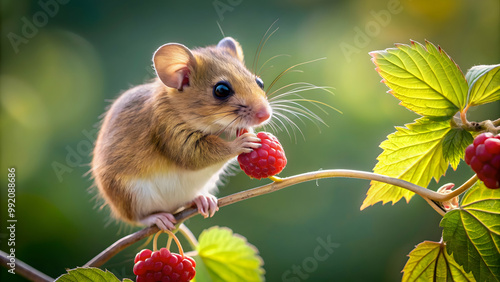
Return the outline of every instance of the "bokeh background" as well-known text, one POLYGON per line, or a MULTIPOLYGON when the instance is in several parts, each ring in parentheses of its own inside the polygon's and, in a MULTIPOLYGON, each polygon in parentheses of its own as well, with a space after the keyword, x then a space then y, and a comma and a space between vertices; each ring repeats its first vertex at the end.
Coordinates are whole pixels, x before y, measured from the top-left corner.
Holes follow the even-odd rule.
MULTIPOLYGON (((327 114, 311 106, 327 125, 296 121, 305 136, 276 132, 286 150, 289 163, 282 175, 291 175, 308 171, 341 168, 371 171, 381 150, 378 146, 396 126, 412 122, 418 116, 401 106, 381 82, 367 52, 393 47, 393 43, 428 40, 443 47, 464 72, 473 65, 500 63, 500 3, 496 0, 475 1, 471 0, 402 0, 358 1, 296 0, 253 1, 247 0, 181 1, 51 1, 1 0, 1 170, 1 249, 6 251, 7 167, 15 167, 17 172, 16 213, 16 257, 53 277, 63 274, 66 269, 82 265, 116 240, 137 229, 110 221, 107 210, 100 210, 90 187, 92 183, 86 174, 99 117, 114 98, 132 85, 140 84, 153 77, 151 55, 163 43, 178 42, 190 47, 216 44, 222 37, 218 22, 226 36, 233 36, 243 45, 248 67, 253 62, 259 41, 274 21, 279 28, 261 51, 260 65, 274 55, 287 54, 272 62, 262 76, 268 85, 279 72, 294 64, 323 57, 328 59, 301 66, 302 73, 294 72, 281 79, 277 86, 302 81, 333 88, 334 96, 321 91, 310 91, 304 96, 336 106, 343 114, 327 109, 327 114), (41 3, 57 3, 44 10, 41 3)), ((378 204, 363 211, 358 210, 369 186, 368 180, 335 179, 306 183, 223 208, 212 219, 192 218, 187 224, 196 235, 212 225, 226 226, 243 235, 258 248, 263 259, 267 281, 283 281, 283 274, 313 257, 319 238, 339 244, 334 252, 301 278, 293 273, 286 277, 312 281, 399 281, 408 254, 415 245, 425 240, 440 241, 439 215, 417 196, 408 204, 402 201, 393 206, 378 204)), ((119 254, 104 266, 121 278, 132 277, 132 261, 139 245, 135 245, 119 254)), ((219 190, 221 196, 264 184, 266 180, 252 180, 242 173, 227 178, 227 184, 219 190)), ((497 119, 500 107, 498 103, 470 110, 472 120, 497 119)), ((457 171, 449 170, 440 183, 465 181, 473 172, 462 164, 457 171)), ((1 281, 24 281, 18 276, 12 276, 1 268, 1 281)), ((433 181, 429 187, 436 190, 439 185, 433 181)))

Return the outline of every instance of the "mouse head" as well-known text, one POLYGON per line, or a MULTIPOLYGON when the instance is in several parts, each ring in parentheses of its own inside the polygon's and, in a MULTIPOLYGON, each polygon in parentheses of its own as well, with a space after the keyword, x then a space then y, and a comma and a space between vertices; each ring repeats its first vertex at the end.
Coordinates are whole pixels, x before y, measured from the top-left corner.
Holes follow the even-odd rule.
POLYGON ((170 89, 164 92, 173 106, 178 109, 182 119, 187 122, 192 121, 197 130, 207 133, 213 133, 223 131, 234 132, 239 129, 254 127, 264 124, 270 119, 272 112, 265 93, 263 81, 245 67, 242 49, 239 43, 232 38, 226 37, 220 41, 217 45, 191 50, 181 44, 173 43, 163 45, 156 51, 153 57, 154 66, 158 77, 163 84, 170 89))

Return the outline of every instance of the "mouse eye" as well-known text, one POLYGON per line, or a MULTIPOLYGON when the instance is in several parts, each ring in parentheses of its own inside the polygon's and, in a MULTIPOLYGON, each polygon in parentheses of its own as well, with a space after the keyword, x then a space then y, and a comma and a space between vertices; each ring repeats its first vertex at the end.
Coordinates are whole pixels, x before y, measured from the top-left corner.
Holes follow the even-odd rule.
POLYGON ((256 77, 256 82, 258 86, 262 89, 264 88, 264 84, 263 80, 259 77, 256 77))
POLYGON ((220 81, 214 86, 213 90, 213 94, 215 98, 222 100, 226 99, 233 94, 234 94, 234 92, 229 83, 229 82, 224 81, 220 81))

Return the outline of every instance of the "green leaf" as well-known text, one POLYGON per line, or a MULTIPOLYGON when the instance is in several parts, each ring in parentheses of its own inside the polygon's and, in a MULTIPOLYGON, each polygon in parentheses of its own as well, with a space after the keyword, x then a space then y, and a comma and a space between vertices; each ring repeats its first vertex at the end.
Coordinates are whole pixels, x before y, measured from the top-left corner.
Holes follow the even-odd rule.
POLYGON ((467 131, 460 128, 452 128, 445 136, 443 142, 443 155, 446 161, 450 162, 450 164, 455 171, 460 161, 463 157, 465 153, 465 149, 466 149, 468 145, 472 143, 474 139, 471 133, 467 131))
POLYGON ((468 105, 474 106, 484 104, 495 101, 500 100, 500 64, 495 65, 486 65, 474 66, 467 72, 466 77, 469 86, 468 99, 468 105))
MULTIPOLYGON (((450 130, 450 125, 448 119, 433 119, 424 117, 416 120, 415 123, 407 124, 406 127, 396 127, 397 131, 389 135, 387 140, 381 143, 380 147, 384 150, 382 154, 377 157, 378 162, 374 168, 374 172, 380 174, 405 180, 426 188, 433 177, 437 180, 444 174, 448 166, 443 156, 443 139, 450 130)), ((408 190, 384 183, 372 181, 366 197, 361 207, 361 210, 380 201, 384 204, 390 201, 397 202, 404 196, 408 203, 414 193, 408 190)))
MULTIPOLYGON (((67 270, 68 273, 63 275, 56 279, 57 282, 83 282, 87 281, 92 282, 103 282, 114 281, 119 282, 120 280, 112 273, 108 271, 109 270, 104 271, 98 268, 77 268, 73 269, 67 270)), ((123 281, 130 281, 128 278, 123 281)))
POLYGON ((390 93, 400 100, 402 105, 420 115, 425 116, 442 116, 451 117, 460 109, 464 108, 467 92, 467 83, 460 69, 454 62, 440 47, 436 48, 432 43, 426 41, 426 47, 417 42, 411 41, 411 45, 396 44, 396 48, 389 48, 384 50, 371 52, 372 60, 376 66, 376 69, 382 77, 384 82, 390 89, 390 93))
POLYGON ((264 281, 263 277, 264 271, 262 267, 263 263, 262 259, 258 254, 258 250, 252 245, 247 242, 246 238, 240 235, 234 233, 228 228, 222 228, 215 226, 202 232, 199 238, 199 244, 197 248, 198 253, 201 258, 213 281, 264 281))
POLYGON ((473 275, 464 271, 462 266, 459 265, 446 251, 446 244, 436 242, 424 241, 418 245, 410 252, 408 260, 403 270, 404 273, 402 281, 475 281, 473 275))
POLYGON ((197 255, 192 258, 195 259, 196 265, 196 274, 192 281, 193 282, 211 282, 213 281, 202 259, 199 255, 197 255))
POLYGON ((487 189, 482 182, 479 181, 463 196, 460 209, 453 210, 445 214, 440 224, 443 228, 443 238, 447 245, 448 254, 452 253, 456 261, 464 267, 465 271, 472 272, 477 281, 500 281, 500 189, 487 189))

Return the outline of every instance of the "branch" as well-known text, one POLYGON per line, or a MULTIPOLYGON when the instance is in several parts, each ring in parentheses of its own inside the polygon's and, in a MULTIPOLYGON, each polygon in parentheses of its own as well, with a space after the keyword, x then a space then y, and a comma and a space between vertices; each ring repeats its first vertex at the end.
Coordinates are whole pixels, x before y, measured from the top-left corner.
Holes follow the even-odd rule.
MULTIPOLYGON (((326 170, 306 173, 284 178, 275 178, 274 182, 258 187, 229 195, 218 200, 218 206, 223 207, 241 201, 276 191, 303 182, 325 178, 330 178, 339 177, 364 179, 382 182, 394 185, 411 191, 421 196, 437 211, 443 216, 444 213, 435 202, 443 202, 455 197, 458 190, 463 192, 465 184, 450 194, 441 194, 406 181, 374 173, 352 170, 345 170, 339 169, 337 170, 326 170)), ((104 264, 108 260, 122 250, 146 237, 150 236, 159 231, 158 227, 154 225, 143 229, 120 239, 106 249, 83 266, 88 267, 98 267, 104 264)), ((190 207, 174 215, 178 222, 182 222, 191 217, 195 216, 198 212, 196 208, 190 207)), ((471 182, 471 178, 467 183, 471 182)))
POLYGON ((462 124, 463 125, 459 126, 468 131, 474 132, 478 132, 487 131, 495 134, 499 133, 500 119, 494 120, 495 121, 487 120, 480 122, 469 122, 465 120, 465 123, 462 118, 462 124))
MULTIPOLYGON (((33 268, 20 260, 16 258, 15 261, 15 273, 16 273, 31 281, 39 282, 50 282, 56 280, 33 268)), ((7 268, 10 268, 8 264, 10 263, 10 259, 8 257, 7 253, 0 251, 0 263, 7 268)))

